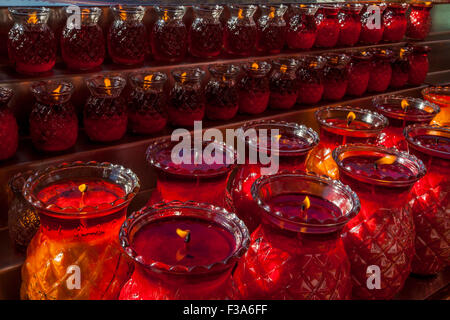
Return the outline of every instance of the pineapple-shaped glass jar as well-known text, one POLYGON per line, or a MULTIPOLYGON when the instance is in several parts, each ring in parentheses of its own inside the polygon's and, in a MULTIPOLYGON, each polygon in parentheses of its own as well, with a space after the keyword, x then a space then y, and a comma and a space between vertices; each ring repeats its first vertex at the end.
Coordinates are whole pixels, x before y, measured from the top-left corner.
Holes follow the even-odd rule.
POLYGON ((223 6, 215 5, 199 5, 193 7, 195 17, 189 30, 189 49, 192 56, 203 58, 211 58, 219 56, 222 50, 223 28, 220 19, 221 14, 223 10, 223 6))
POLYGON ((240 67, 231 64, 229 65, 216 65, 209 68, 209 71, 212 77, 205 87, 206 109, 206 116, 212 120, 228 120, 233 118, 236 114, 238 110, 238 99, 237 78, 240 72, 240 67))
POLYGON ((239 112, 249 114, 258 114, 263 112, 267 109, 270 95, 269 77, 268 76, 271 69, 271 64, 264 61, 257 61, 253 62, 249 62, 243 65, 245 73, 241 79, 238 86, 239 90, 239 112))
POLYGON ((8 228, 10 236, 14 244, 20 249, 25 249, 38 229, 40 224, 39 216, 37 210, 24 199, 22 192, 22 190, 26 180, 32 175, 33 171, 27 171, 25 172, 21 172, 15 175, 9 180, 10 198, 8 213, 8 228))
POLYGON ((108 51, 110 56, 114 63, 125 65, 134 65, 142 63, 146 57, 148 36, 146 27, 143 22, 143 20, 145 13, 145 8, 141 6, 127 6, 117 5, 112 7, 112 10, 115 18, 109 29, 107 38, 108 42, 108 51))
POLYGON ((185 6, 167 6, 165 7, 156 7, 158 18, 153 27, 151 33, 151 45, 153 56, 157 61, 170 62, 178 62, 182 61, 186 53, 188 45, 188 30, 183 20, 186 10, 185 6))
POLYGON ((79 25, 72 23, 71 16, 73 13, 71 9, 67 7, 68 22, 62 32, 61 39, 61 52, 63 60, 70 69, 77 70, 87 70, 95 68, 99 66, 103 63, 105 56, 105 41, 103 32, 98 23, 102 13, 101 9, 97 7, 86 7, 81 9, 79 25))
POLYGON ((129 77, 133 88, 128 99, 128 128, 132 133, 141 134, 151 134, 162 130, 166 125, 168 116, 167 115, 166 104, 167 100, 164 88, 167 78, 166 74, 158 72, 136 72, 129 77))
POLYGON ((270 74, 269 81, 270 91, 269 106, 274 109, 290 109, 295 105, 298 95, 298 85, 296 73, 298 66, 298 61, 294 59, 290 58, 288 59, 279 59, 272 62, 272 70, 270 74))
POLYGON ((105 142, 115 141, 121 139, 125 133, 127 128, 127 110, 126 103, 121 94, 127 81, 122 77, 117 75, 100 75, 89 78, 86 82, 91 94, 86 103, 84 110, 84 125, 86 133, 92 141, 105 142))
POLYGON ((33 84, 31 90, 36 100, 35 104, 29 118, 31 140, 36 149, 44 151, 61 151, 71 148, 76 142, 78 135, 78 119, 73 105, 70 101, 74 88, 72 82, 46 80, 48 81, 40 81, 33 84))
POLYGON ((300 4, 291 4, 287 16, 287 22, 286 41, 289 48, 295 50, 306 50, 312 48, 315 42, 317 33, 317 28, 315 20, 315 14, 318 8, 314 5, 300 4))
POLYGON ((8 104, 13 95, 12 89, 0 87, 0 141, 2 141, 2 146, 0 149, 0 160, 4 160, 9 158, 13 156, 16 152, 18 145, 18 127, 16 119, 12 111, 8 108, 8 104))
POLYGON ((287 10, 287 6, 281 4, 279 5, 260 5, 261 15, 257 21, 258 34, 257 46, 257 50, 264 53, 277 54, 283 49, 285 43, 286 29, 286 22, 283 17, 287 10))
POLYGON ((19 7, 10 9, 10 13, 14 20, 14 25, 10 30, 8 36, 8 53, 10 62, 15 68, 17 72, 28 74, 33 74, 46 72, 51 70, 55 64, 56 59, 57 43, 54 33, 49 27, 47 23, 50 13, 49 8, 40 7, 32 8, 19 7))
POLYGON ((169 119, 172 125, 179 126, 193 126, 195 121, 200 121, 203 119, 205 112, 205 98, 202 83, 205 72, 199 68, 187 68, 175 70, 172 73, 175 82, 170 94, 168 107, 169 119))
POLYGON ((224 34, 224 48, 227 53, 231 55, 246 56, 251 55, 256 45, 257 39, 257 27, 253 17, 257 9, 257 7, 253 5, 231 5, 229 8, 231 16, 225 25, 224 34))

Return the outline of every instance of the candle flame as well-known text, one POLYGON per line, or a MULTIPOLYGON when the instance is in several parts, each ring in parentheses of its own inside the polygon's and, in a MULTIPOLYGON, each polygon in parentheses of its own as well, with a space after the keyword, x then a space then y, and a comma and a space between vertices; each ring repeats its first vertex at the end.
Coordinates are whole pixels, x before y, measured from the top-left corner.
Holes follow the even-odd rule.
POLYGON ((404 59, 406 51, 404 48, 401 48, 399 54, 400 59, 404 59))
POLYGON ((144 77, 144 89, 146 89, 150 88, 151 83, 153 78, 153 74, 151 74, 144 77))
POLYGON ((110 95, 111 95, 111 80, 109 78, 105 78, 104 80, 104 84, 106 89, 107 94, 110 95))
POLYGON ((86 192, 87 189, 87 185, 86 184, 82 184, 78 186, 79 191, 82 193, 86 192))
POLYGON ((406 111, 409 105, 409 104, 404 98, 401 102, 401 108, 406 111))
POLYGON ((396 160, 397 157, 393 155, 387 155, 375 161, 376 165, 389 164, 393 164, 396 160))
POLYGON ((177 228, 176 231, 177 235, 181 238, 183 238, 185 242, 189 242, 190 238, 190 230, 183 230, 179 228, 177 228))
POLYGON ((164 13, 162 19, 166 22, 167 22, 169 18, 168 11, 169 10, 164 10, 164 13))
POLYGON ((181 83, 184 83, 187 79, 187 74, 188 73, 184 72, 181 74, 180 81, 181 79, 181 83))
POLYGON ((273 7, 270 8, 269 18, 273 19, 275 16, 275 8, 273 7))
POLYGON ((280 67, 280 71, 283 73, 285 73, 287 70, 287 66, 284 64, 283 63, 280 67))
POLYGON ((347 126, 349 126, 356 118, 356 117, 355 113, 350 111, 347 115, 347 126))
POLYGON ((301 210, 302 212, 308 210, 310 207, 310 200, 308 196, 306 196, 302 203, 301 208, 301 210))
POLYGON ((127 15, 125 11, 123 10, 123 6, 121 5, 119 5, 119 9, 120 11, 119 15, 121 19, 125 21, 126 19, 127 21, 127 15))
POLYGON ((52 91, 52 93, 57 94, 59 94, 62 88, 62 87, 61 83, 57 88, 52 91))
POLYGON ((243 19, 243 10, 241 7, 238 12, 238 19, 243 19))
POLYGON ((259 68, 259 66, 257 62, 255 62, 251 65, 251 69, 256 70, 260 69, 259 68))
POLYGON ((32 12, 29 16, 27 20, 27 23, 32 24, 36 24, 38 23, 37 14, 36 12, 32 12))

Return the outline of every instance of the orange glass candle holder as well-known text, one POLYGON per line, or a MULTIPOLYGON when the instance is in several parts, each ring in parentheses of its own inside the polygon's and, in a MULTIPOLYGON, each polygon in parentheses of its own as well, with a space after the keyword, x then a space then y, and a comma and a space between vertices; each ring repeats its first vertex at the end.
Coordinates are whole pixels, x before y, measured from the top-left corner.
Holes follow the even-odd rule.
POLYGON ((22 269, 21 299, 116 299, 122 286, 128 278, 131 271, 129 263, 121 253, 117 235, 126 215, 127 207, 139 190, 139 180, 132 171, 121 166, 108 163, 88 162, 68 163, 38 171, 27 179, 23 191, 24 197, 39 213, 41 225, 28 247, 26 259, 22 269))
POLYGON ((388 120, 384 116, 370 110, 347 106, 338 106, 334 107, 323 107, 316 111, 315 115, 320 127, 320 142, 318 146, 311 151, 306 162, 306 170, 335 179, 339 178, 337 165, 332 158, 332 153, 333 149, 340 145, 348 143, 365 143, 376 144, 382 131, 388 124, 388 120))
POLYGON ((438 86, 436 87, 429 87, 422 90, 422 96, 427 100, 433 103, 438 105, 440 107, 440 111, 433 120, 431 124, 435 124, 443 126, 450 125, 450 86, 438 86))

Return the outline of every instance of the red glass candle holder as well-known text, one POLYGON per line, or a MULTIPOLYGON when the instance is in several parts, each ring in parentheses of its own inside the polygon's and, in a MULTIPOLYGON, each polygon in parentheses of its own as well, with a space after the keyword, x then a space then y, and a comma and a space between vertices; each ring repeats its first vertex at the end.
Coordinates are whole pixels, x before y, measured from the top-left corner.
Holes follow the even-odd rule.
POLYGON ((147 44, 148 36, 147 29, 143 22, 146 9, 141 6, 125 6, 117 5, 112 7, 112 10, 114 14, 114 20, 109 29, 107 38, 108 42, 108 51, 110 56, 114 63, 124 65, 135 65, 143 63, 148 50, 147 44))
MULTIPOLYGON (((240 138, 245 142, 248 153, 246 157, 245 165, 240 166, 229 185, 229 192, 232 203, 237 215, 243 220, 251 233, 258 227, 261 221, 261 217, 258 213, 258 208, 251 195, 251 188, 254 181, 262 175, 262 169, 269 169, 271 164, 263 164, 251 160, 250 155, 259 152, 264 152, 269 155, 278 155, 278 172, 283 171, 293 171, 295 170, 304 171, 305 167, 305 160, 309 152, 317 145, 319 141, 317 133, 311 129, 296 123, 269 121, 262 120, 248 123, 241 128, 243 133, 249 133, 254 132, 254 135, 245 140, 245 136, 240 138), (279 135, 275 137, 278 141, 278 148, 272 146, 272 140, 268 141, 269 138, 264 136, 258 137, 265 129, 269 134, 274 130, 279 130, 279 135)), ((246 155, 238 154, 242 157, 246 155)))
POLYGON ((151 134, 163 130, 167 123, 168 117, 166 109, 167 98, 164 89, 164 85, 167 80, 166 74, 158 72, 136 72, 131 75, 130 79, 133 89, 129 95, 127 107, 128 111, 128 128, 132 133, 139 134, 151 134))
POLYGON ((413 186, 410 203, 415 225, 416 236, 415 241, 415 254, 412 264, 412 272, 417 274, 428 275, 436 274, 450 264, 450 232, 448 227, 450 219, 448 209, 450 205, 450 183, 448 178, 450 174, 450 129, 446 127, 441 127, 422 125, 406 126, 405 135, 410 152, 422 160, 427 165, 427 174, 413 186))
MULTIPOLYGON (((87 70, 95 68, 99 66, 103 63, 105 55, 105 40, 103 32, 98 23, 102 13, 101 9, 97 7, 87 7, 81 9, 80 18, 80 26, 72 25, 73 24, 66 25, 62 32, 61 39, 61 51, 62 57, 68 68, 76 70, 87 70)), ((70 20, 73 13, 68 7, 67 14, 70 20)))
POLYGON ((9 9, 11 15, 14 20, 14 24, 9 32, 7 44, 9 60, 17 72, 28 74, 36 74, 50 71, 53 67, 56 60, 57 42, 53 32, 47 24, 49 18, 50 12, 49 8, 39 7, 32 8, 22 7, 18 7, 9 9))
POLYGON ((359 40, 363 44, 371 45, 379 43, 383 39, 384 25, 382 19, 383 13, 386 8, 386 3, 367 3, 361 13, 361 21, 362 25, 359 40), (376 14, 380 14, 380 20, 373 19, 374 15, 378 15, 376 14), (379 25, 376 23, 379 22, 379 25))
POLYGON ((345 95, 347 89, 349 74, 349 64, 351 59, 348 55, 344 54, 333 54, 331 53, 324 56, 327 62, 324 68, 324 87, 323 98, 330 101, 334 101, 341 100, 345 95))
POLYGON ((123 250, 135 264, 135 270, 128 282, 124 286, 120 294, 120 300, 198 300, 234 299, 236 295, 236 291, 231 274, 234 267, 249 246, 249 236, 247 228, 236 216, 222 208, 207 204, 192 201, 184 202, 174 201, 166 203, 159 203, 134 213, 126 220, 121 229, 119 236, 123 250))
POLYGON ((202 80, 205 74, 205 73, 202 69, 192 67, 192 68, 180 69, 172 71, 172 75, 175 81, 174 85, 170 93, 168 108, 169 119, 172 125, 177 126, 186 126, 191 127, 194 125, 194 121, 200 121, 203 119, 205 112, 205 99, 204 90, 202 86, 202 80))
POLYGON ((392 64, 392 74, 390 83, 389 87, 396 89, 404 87, 408 81, 410 69, 410 65, 409 58, 411 51, 405 47, 397 48, 393 50, 394 54, 392 64))
POLYGON ((22 190, 26 181, 33 173, 32 171, 26 171, 15 174, 8 182, 10 198, 8 202, 8 226, 9 234, 16 248, 24 252, 28 245, 39 228, 40 222, 38 211, 26 201, 22 194, 22 190))
POLYGON ((5 87, 0 87, 0 139, 2 142, 2 146, 0 149, 0 160, 4 160, 10 158, 15 155, 18 147, 18 127, 16 119, 12 111, 8 108, 8 104, 11 99, 13 95, 13 90, 5 87))
POLYGON ((361 20, 360 13, 363 7, 363 4, 353 3, 347 3, 342 5, 340 13, 338 14, 339 24, 340 27, 338 45, 341 46, 353 46, 358 42, 360 35, 362 25, 361 20))
POLYGON ((311 151, 306 162, 306 168, 308 172, 313 172, 317 174, 335 179, 339 178, 338 168, 332 157, 332 152, 337 146, 348 143, 359 143, 376 144, 383 129, 388 125, 388 121, 386 117, 370 110, 347 106, 337 106, 335 107, 325 107, 321 108, 315 112, 315 117, 320 127, 320 142, 318 146, 311 151))
POLYGON ((191 141, 192 136, 187 136, 190 142, 187 146, 188 150, 180 149, 175 149, 179 142, 164 138, 157 141, 150 145, 147 151, 147 160, 156 171, 157 175, 157 191, 163 201, 169 201, 176 200, 185 201, 192 200, 219 205, 223 205, 225 191, 229 174, 234 167, 235 161, 234 150, 223 143, 212 141, 203 142, 199 141, 191 141), (207 151, 214 147, 213 152, 207 151))
POLYGON ((186 10, 185 6, 166 6, 164 7, 157 7, 155 8, 158 14, 158 19, 154 24, 151 33, 151 46, 154 59, 158 61, 169 62, 178 62, 182 61, 186 53, 188 45, 188 30, 183 20, 186 10))
POLYGON ((322 98, 324 90, 323 79, 324 78, 323 71, 326 61, 325 57, 319 56, 306 56, 300 58, 299 67, 297 70, 297 77, 299 88, 298 94, 297 103, 301 104, 305 104, 309 105, 318 103, 322 98))
POLYGON ((29 118, 30 131, 31 139, 35 148, 44 151, 61 151, 71 148, 76 142, 78 135, 78 119, 73 105, 70 101, 74 88, 72 83, 64 81, 41 81, 33 84, 31 89, 36 101, 29 118))
POLYGON ((86 80, 86 83, 91 95, 89 96, 84 109, 84 125, 86 133, 92 141, 103 142, 109 142, 118 140, 122 138, 126 132, 128 119, 127 114, 127 108, 125 100, 121 97, 121 93, 127 81, 120 76, 114 75, 100 75, 94 76, 86 80))
POLYGON ((439 106, 440 107, 440 111, 433 120, 431 124, 434 124, 442 126, 450 126, 450 86, 439 86, 435 87, 431 86, 422 90, 421 93, 424 99, 439 106))
POLYGON ((230 5, 229 8, 231 16, 226 23, 224 29, 224 35, 223 42, 225 51, 231 55, 244 56, 248 56, 252 54, 256 46, 257 40, 257 27, 253 17, 257 9, 257 7, 253 5, 230 5))
POLYGON ((408 83, 416 86, 420 85, 424 83, 429 69, 429 65, 428 54, 431 50, 429 46, 410 45, 408 49, 409 49, 410 53, 409 58, 409 70, 408 83))
POLYGON ((246 74, 240 79, 238 86, 239 92, 238 96, 239 98, 239 112, 250 114, 258 114, 264 112, 268 106, 270 94, 270 87, 268 75, 271 69, 271 64, 264 61, 260 61, 256 62, 250 62, 242 66, 246 74))
POLYGON ((216 57, 221 54, 223 37, 223 28, 220 19, 221 14, 223 10, 223 6, 215 5, 200 5, 193 7, 194 15, 195 17, 189 30, 189 47, 191 55, 202 58, 211 58, 216 57))
POLYGON ((351 287, 350 264, 340 234, 346 223, 358 213, 360 206, 359 201, 355 193, 339 182, 321 177, 288 173, 258 178, 253 185, 252 194, 263 216, 263 222, 252 235, 249 249, 238 266, 234 275, 241 297, 245 299, 270 299, 331 300, 351 298, 351 287))
POLYGON ((208 119, 215 120, 228 120, 233 118, 237 114, 238 108, 238 97, 237 78, 240 72, 239 66, 231 65, 219 65, 211 66, 209 70, 211 77, 205 88, 206 108, 206 115, 208 119))
POLYGON ((391 81, 392 73, 392 62, 394 58, 394 54, 392 50, 379 48, 371 50, 374 57, 371 63, 371 68, 368 89, 369 92, 383 92, 387 90, 391 81))
POLYGON ((287 6, 281 4, 275 5, 260 5, 261 14, 257 22, 257 27, 258 31, 257 36, 258 38, 256 47, 259 52, 274 54, 280 53, 285 44, 286 30, 286 22, 284 19, 284 15, 287 10, 287 6))
POLYGON ((361 210, 358 216, 351 220, 346 226, 343 237, 346 250, 350 260, 353 285, 353 297, 359 299, 392 299, 402 288, 411 270, 411 264, 414 253, 414 223, 411 213, 407 204, 410 191, 414 184, 425 175, 426 169, 423 163, 414 156, 397 150, 378 146, 371 146, 360 144, 339 146, 333 152, 333 157, 339 168, 340 180, 356 191, 361 203, 361 210), (378 283, 370 279, 371 274, 379 278, 378 283))
POLYGON ((290 109, 295 105, 298 95, 298 83, 296 73, 298 66, 298 61, 294 59, 280 59, 272 62, 272 70, 270 74, 270 91, 269 106, 274 109, 290 109))
POLYGON ((321 4, 318 9, 316 15, 317 34, 314 46, 319 47, 328 48, 336 46, 339 39, 340 26, 339 23, 338 14, 340 10, 340 6, 336 4, 321 4))
POLYGON ((439 107, 432 103, 419 99, 393 95, 388 96, 383 96, 375 97, 372 101, 373 106, 377 109, 377 111, 387 117, 389 121, 389 126, 384 129, 379 139, 379 143, 389 148, 394 147, 403 151, 407 151, 407 145, 403 133, 405 127, 412 124, 429 124, 432 119, 439 113, 439 107))
POLYGON ((351 58, 349 66, 349 72, 348 83, 346 93, 347 95, 356 96, 360 96, 364 94, 367 90, 368 85, 370 77, 371 63, 373 57, 371 53, 367 51, 352 51, 348 53, 351 58))
POLYGON ((24 187, 24 197, 39 213, 41 226, 28 247, 26 259, 22 271, 21 299, 49 299, 53 300, 64 299, 117 299, 120 289, 130 276, 132 270, 125 256, 121 252, 117 237, 120 227, 125 219, 127 208, 139 189, 139 180, 131 170, 109 163, 87 162, 75 162, 47 168, 32 175, 27 181, 24 187), (81 277, 80 281, 68 279, 68 274, 81 277))
POLYGON ((383 13, 383 21, 384 27, 383 36, 383 40, 389 42, 396 42, 401 41, 404 37, 406 32, 407 24, 406 11, 410 5, 406 3, 397 2, 399 3, 389 3, 387 7, 383 13))
POLYGON ((411 10, 409 15, 406 36, 411 39, 418 40, 422 40, 426 38, 430 30, 432 21, 431 20, 430 12, 434 4, 430 1, 426 2, 417 2, 415 1, 410 4, 411 10))
POLYGON ((315 20, 315 14, 318 8, 314 5, 300 4, 299 5, 291 4, 288 13, 286 36, 286 42, 289 48, 295 50, 307 50, 313 47, 316 39, 317 32, 317 28, 315 20))

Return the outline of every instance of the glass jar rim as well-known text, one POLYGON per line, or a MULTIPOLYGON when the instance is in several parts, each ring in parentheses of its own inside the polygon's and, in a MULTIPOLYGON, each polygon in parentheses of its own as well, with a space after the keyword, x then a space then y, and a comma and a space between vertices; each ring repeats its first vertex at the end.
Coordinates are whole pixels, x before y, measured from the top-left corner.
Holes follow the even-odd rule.
POLYGON ((193 8, 195 10, 208 12, 213 11, 211 12, 220 11, 218 10, 223 11, 224 7, 223 5, 215 4, 197 4, 199 5, 194 5, 193 8))
MULTIPOLYGON (((80 9, 80 13, 82 17, 90 17, 88 16, 96 17, 100 17, 102 13, 102 9, 99 7, 81 6, 80 9)), ((71 15, 73 14, 73 11, 71 7, 66 7, 65 10, 66 14, 71 15)))
POLYGON ((130 14, 134 14, 138 13, 145 14, 146 10, 146 8, 142 6, 138 5, 123 5, 117 4, 111 6, 111 9, 113 12, 130 14))
MULTIPOLYGON (((126 84, 126 79, 121 76, 122 75, 116 74, 101 74, 95 75, 90 77, 85 80, 87 85, 90 90, 98 88, 104 90, 109 90, 120 91, 119 94, 124 88, 126 84), (109 85, 104 84, 106 79, 111 80, 109 85)), ((112 94, 110 96, 112 97, 117 96, 112 94)))
POLYGON ((402 96, 400 95, 389 95, 385 96, 380 96, 372 98, 372 103, 378 112, 382 114, 387 117, 401 120, 414 121, 430 121, 440 112, 440 108, 435 104, 421 99, 402 96), (427 112, 427 114, 412 114, 407 111, 412 109, 421 110, 427 112), (388 103, 393 103, 399 107, 393 110, 385 108, 385 104, 390 104, 388 103), (401 103, 405 100, 408 104, 408 108, 404 109, 401 107, 401 103))
POLYGON ((371 48, 369 50, 374 57, 382 59, 391 60, 394 58, 394 53, 392 49, 388 48, 371 48))
MULTIPOLYGON (((384 116, 374 111, 357 107, 345 106, 333 106, 329 107, 325 106, 318 109, 315 113, 315 117, 318 122, 320 127, 328 131, 332 130, 336 130, 341 131, 352 133, 359 133, 371 135, 374 134, 379 134, 382 130, 388 126, 388 119, 384 116), (343 112, 346 116, 352 111, 356 116, 354 120, 358 119, 358 115, 366 115, 367 120, 377 120, 379 123, 371 128, 365 128, 361 129, 357 128, 343 128, 339 126, 334 125, 328 122, 329 117, 325 117, 326 115, 332 112, 343 112)), ((363 122, 370 124, 369 122, 365 121, 360 117, 363 122)))
POLYGON ((276 59, 271 61, 272 66, 277 69, 280 69, 282 65, 286 66, 287 70, 296 71, 299 65, 299 61, 296 59, 292 57, 285 57, 287 58, 282 58, 276 59))
POLYGON ((428 99, 432 100, 433 103, 442 104, 448 104, 450 99, 450 86, 429 86, 429 87, 422 89, 421 93, 424 98, 428 100, 428 99), (426 97, 430 94, 441 95, 447 97, 447 99, 438 97, 426 97))
POLYGON ((431 1, 427 1, 413 0, 410 2, 410 6, 415 7, 419 7, 432 8, 433 6, 433 2, 431 1))
POLYGON ((64 80, 43 80, 35 82, 31 85, 31 91, 34 96, 38 96, 40 93, 49 94, 53 97, 58 98, 70 98, 74 91, 74 86, 72 82, 64 80))
POLYGON ((211 65, 208 69, 212 76, 221 76, 223 75, 229 78, 235 79, 240 73, 241 72, 241 68, 237 65, 231 64, 218 64, 214 65, 211 65))
POLYGON ((345 53, 328 53, 323 55, 323 56, 326 60, 326 65, 327 65, 334 68, 344 68, 349 64, 351 59, 350 56, 345 53))
POLYGON ((347 50, 346 53, 352 59, 360 60, 364 61, 368 61, 373 59, 373 53, 367 50, 363 50, 353 49, 351 50, 347 50))
POLYGON ((205 71, 197 67, 187 67, 189 68, 184 68, 172 70, 171 73, 174 79, 179 82, 180 81, 184 78, 184 80, 188 80, 201 81, 205 75, 205 71))
POLYGON ((161 202, 151 206, 147 206, 138 211, 134 212, 126 219, 121 228, 119 234, 119 240, 123 251, 134 261, 144 268, 154 270, 160 272, 167 272, 177 274, 204 273, 208 273, 230 268, 244 255, 248 248, 250 243, 250 236, 247 228, 243 222, 233 213, 226 210, 226 209, 209 204, 192 201, 183 202, 175 200, 170 202, 161 202), (191 216, 195 216, 199 219, 207 221, 212 219, 227 231, 234 236, 235 243, 235 247, 225 259, 206 265, 191 266, 175 265, 169 265, 160 261, 153 260, 144 262, 139 253, 134 250, 131 238, 136 232, 134 229, 142 226, 156 220, 173 216, 179 217, 183 216, 183 210, 190 211, 191 216))
POLYGON ((339 146, 333 150, 332 155, 333 159, 336 163, 338 165, 339 171, 344 172, 356 180, 366 183, 374 185, 392 187, 406 187, 411 186, 425 175, 427 170, 422 161, 415 156, 406 152, 400 151, 394 148, 387 148, 383 146, 355 143, 357 144, 348 144, 339 146), (343 156, 347 153, 351 156, 357 155, 357 151, 375 154, 381 156, 395 156, 397 161, 401 163, 403 166, 408 168, 414 175, 405 180, 386 180, 374 178, 358 174, 344 167, 342 161, 343 156))
POLYGON ((38 16, 47 17, 50 13, 50 8, 46 7, 11 7, 7 9, 12 15, 19 16, 27 16, 33 13, 37 15, 38 16))
MULTIPOLYGON (((183 176, 204 177, 211 177, 223 175, 224 173, 229 172, 236 166, 236 154, 234 149, 223 142, 216 141, 216 140, 202 141, 202 151, 206 144, 207 145, 213 144, 219 148, 223 152, 226 159, 230 159, 230 163, 223 164, 223 166, 218 170, 206 170, 199 169, 184 173, 180 172, 176 172, 168 165, 164 165, 158 155, 162 151, 173 147, 179 143, 178 141, 172 141, 170 137, 166 137, 155 140, 146 150, 146 161, 152 166, 158 169, 173 175, 183 176)), ((192 144, 196 142, 191 139, 192 144)))
POLYGON ((11 190, 15 193, 22 193, 23 188, 27 180, 34 172, 33 170, 27 170, 25 171, 16 173, 9 179, 8 184, 11 190))
POLYGON ((143 86, 147 86, 151 89, 152 85, 159 84, 164 84, 167 80, 168 78, 166 74, 162 72, 152 71, 136 71, 138 72, 134 72, 129 75, 130 82, 135 85, 139 84, 143 86), (148 76, 152 75, 151 79, 147 79, 147 75, 148 76))
MULTIPOLYGON (((41 170, 37 170, 33 174, 29 176, 23 188, 23 196, 31 205, 47 215, 59 218, 65 218, 69 219, 74 218, 95 218, 107 215, 112 212, 116 212, 128 205, 138 192, 140 188, 140 183, 138 178, 134 172, 129 169, 122 166, 106 162, 88 161, 89 162, 78 161, 70 163, 65 162, 54 166, 49 166, 41 170), (86 206, 82 208, 66 207, 61 207, 54 205, 50 207, 40 200, 35 193, 35 189, 42 180, 46 178, 50 178, 50 175, 58 172, 57 179, 50 179, 52 183, 62 179, 62 174, 71 171, 83 169, 89 169, 87 168, 102 170, 111 170, 116 178, 122 178, 122 183, 126 182, 128 185, 128 190, 124 188, 124 196, 118 198, 112 202, 106 207, 94 206, 86 206)), ((102 178, 106 178, 103 171, 102 178)))
POLYGON ((326 63, 326 58, 322 55, 305 55, 298 58, 300 68, 313 68, 314 70, 318 70, 323 69, 326 63), (315 63, 315 66, 312 66, 313 63, 315 63))
POLYGON ((436 156, 440 158, 450 160, 450 153, 448 152, 438 150, 426 147, 419 142, 415 140, 413 134, 418 134, 423 131, 427 132, 430 131, 438 137, 437 133, 441 133, 446 137, 450 138, 450 126, 444 126, 421 124, 413 124, 415 125, 410 125, 404 128, 403 134, 409 146, 421 152, 432 156, 436 156))
POLYGON ((412 54, 417 53, 429 53, 431 50, 430 46, 425 45, 421 45, 413 43, 407 43, 404 48, 408 48, 411 52, 412 54))
MULTIPOLYGON (((255 129, 255 130, 259 127, 269 127, 273 129, 280 128, 285 128, 289 129, 293 131, 297 134, 301 134, 301 137, 307 139, 309 144, 303 148, 299 149, 283 150, 278 150, 278 154, 281 156, 293 156, 306 153, 313 149, 319 142, 319 135, 312 129, 301 124, 290 122, 271 120, 258 120, 252 121, 246 123, 237 130, 243 134, 250 129, 255 129)), ((244 135, 243 137, 241 134, 240 139, 245 139, 245 143, 254 150, 259 151, 274 151, 268 148, 262 148, 257 144, 252 143, 255 141, 246 140, 244 135)))
POLYGON ((186 14, 184 13, 188 10, 187 9, 185 6, 179 5, 180 6, 174 5, 167 5, 163 6, 155 6, 154 9, 159 13, 165 12, 166 11, 171 13, 180 14, 186 14))
MULTIPOLYGON (((288 230, 305 233, 332 233, 341 229, 354 217, 360 212, 360 202, 358 197, 355 192, 350 189, 350 187, 337 180, 332 179, 328 177, 297 171, 291 172, 283 172, 273 175, 259 177, 252 185, 251 190, 252 197, 259 207, 265 211, 273 222, 288 230), (270 207, 260 196, 260 192, 261 188, 270 183, 274 183, 284 179, 291 179, 294 181, 298 181, 302 180, 322 186, 326 186, 334 189, 340 192, 341 196, 346 196, 351 202, 351 208, 345 213, 340 209, 342 215, 333 219, 320 220, 316 219, 309 221, 295 216, 287 217, 280 211, 273 212, 270 207)), ((320 195, 323 199, 323 194, 320 195)))
POLYGON ((364 6, 364 4, 360 3, 356 3, 348 2, 350 3, 345 3, 341 4, 341 10, 345 11, 349 11, 353 12, 358 13, 361 11, 364 6))
POLYGON ((10 88, 5 87, 1 86, 0 87, 0 103, 5 104, 9 103, 9 102, 13 96, 14 95, 14 91, 10 88))
POLYGON ((262 76, 261 77, 266 75, 270 72, 271 68, 272 67, 270 63, 266 61, 255 61, 251 62, 244 63, 242 66, 246 73, 258 76, 262 76))

